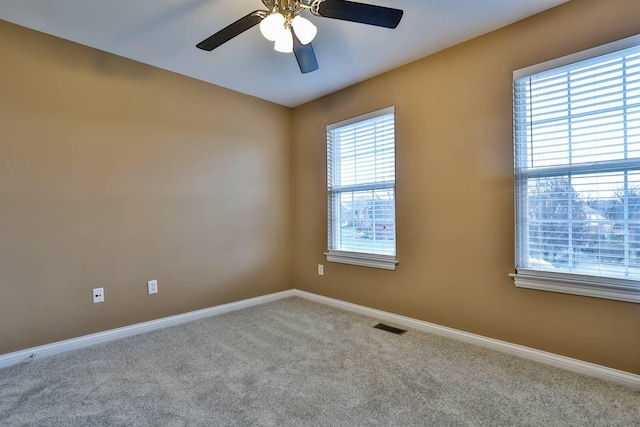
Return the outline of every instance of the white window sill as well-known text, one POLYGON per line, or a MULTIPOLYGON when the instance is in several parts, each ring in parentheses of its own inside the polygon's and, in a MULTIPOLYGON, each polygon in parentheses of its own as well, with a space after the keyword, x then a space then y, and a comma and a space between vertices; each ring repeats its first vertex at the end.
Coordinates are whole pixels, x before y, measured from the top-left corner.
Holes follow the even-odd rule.
POLYGON ((332 250, 324 254, 328 262, 333 262, 361 266, 375 268, 390 270, 395 270, 398 263, 396 260, 395 256, 370 254, 332 250))
POLYGON ((548 291, 585 296, 616 300, 628 302, 640 303, 640 285, 637 281, 570 274, 556 273, 518 269, 517 273, 508 275, 514 279, 514 283, 516 287, 548 291))

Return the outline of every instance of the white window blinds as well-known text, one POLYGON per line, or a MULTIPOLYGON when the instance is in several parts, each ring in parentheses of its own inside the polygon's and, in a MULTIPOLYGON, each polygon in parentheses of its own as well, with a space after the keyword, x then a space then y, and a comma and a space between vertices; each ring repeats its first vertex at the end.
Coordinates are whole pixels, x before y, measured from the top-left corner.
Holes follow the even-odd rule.
POLYGON ((327 152, 329 228, 329 253, 345 252, 386 256, 396 256, 395 223, 395 140, 394 109, 391 107, 383 110, 332 125, 327 127, 327 152))
POLYGON ((554 279, 581 280, 593 288, 610 287, 640 297, 640 201, 640 47, 636 41, 633 46, 523 76, 514 75, 514 122, 516 201, 516 266, 518 274, 528 270, 554 279))

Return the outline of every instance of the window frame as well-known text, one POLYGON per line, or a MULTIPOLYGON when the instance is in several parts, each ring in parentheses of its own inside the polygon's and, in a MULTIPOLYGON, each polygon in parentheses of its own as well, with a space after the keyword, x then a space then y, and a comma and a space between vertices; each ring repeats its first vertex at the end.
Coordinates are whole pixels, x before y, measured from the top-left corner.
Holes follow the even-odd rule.
MULTIPOLYGON (((631 279, 615 278, 599 276, 591 276, 573 273, 544 271, 533 268, 518 268, 521 258, 529 253, 526 242, 518 241, 518 218, 527 218, 528 212, 526 212, 524 203, 515 203, 515 209, 514 214, 516 222, 515 228, 516 242, 515 250, 516 262, 516 272, 508 275, 514 280, 515 287, 548 291, 629 302, 640 303, 640 281, 631 279)), ((516 120, 516 81, 540 73, 585 61, 640 45, 640 34, 597 47, 513 71, 514 95, 513 109, 514 117, 514 158, 515 198, 522 190, 520 186, 525 185, 529 176, 539 177, 541 173, 550 173, 554 175, 582 168, 583 173, 588 166, 568 166, 550 167, 538 172, 532 169, 524 173, 519 173, 518 157, 516 152, 518 124, 516 120)), ((640 169, 637 165, 640 160, 634 160, 609 161, 611 169, 607 170, 594 168, 598 173, 616 171, 632 171, 640 169)), ((526 219, 519 222, 521 227, 526 227, 526 219)))
POLYGON ((396 232, 397 226, 396 204, 397 202, 395 173, 396 153, 396 146, 395 127, 396 119, 395 106, 392 106, 326 125, 327 159, 327 235, 328 239, 327 244, 328 251, 324 253, 328 262, 332 262, 367 267, 389 270, 395 270, 398 262, 396 258, 397 252, 397 236, 396 232), (394 128, 393 149, 394 177, 393 181, 375 181, 371 183, 348 186, 344 186, 343 192, 359 190, 376 190, 393 188, 393 198, 394 214, 393 218, 394 230, 394 255, 359 252, 331 248, 334 233, 332 207, 332 199, 334 190, 331 186, 330 170, 334 169, 330 163, 332 159, 329 155, 330 143, 330 131, 383 116, 393 113, 394 128))

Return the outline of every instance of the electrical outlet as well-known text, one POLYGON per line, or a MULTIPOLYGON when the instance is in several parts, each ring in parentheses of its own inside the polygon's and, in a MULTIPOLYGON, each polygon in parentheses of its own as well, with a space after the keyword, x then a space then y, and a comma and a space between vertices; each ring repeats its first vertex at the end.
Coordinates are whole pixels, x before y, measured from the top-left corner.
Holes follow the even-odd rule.
POLYGON ((149 295, 158 293, 158 281, 156 280, 151 280, 149 281, 148 282, 148 293, 149 295))
POLYGON ((323 264, 318 264, 317 269, 317 274, 321 276, 325 275, 324 274, 324 271, 323 264))
POLYGON ((94 288, 93 291, 93 303, 103 303, 104 301, 104 288, 94 288))

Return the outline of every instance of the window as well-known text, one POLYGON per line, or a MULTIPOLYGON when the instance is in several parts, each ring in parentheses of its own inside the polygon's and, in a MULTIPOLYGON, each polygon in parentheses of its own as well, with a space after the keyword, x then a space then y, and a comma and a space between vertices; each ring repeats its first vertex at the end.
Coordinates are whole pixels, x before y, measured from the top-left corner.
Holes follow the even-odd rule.
POLYGON ((513 276, 516 286, 635 302, 640 302, 640 35, 631 38, 514 72, 514 129, 516 224, 516 272, 513 276))
POLYGON ((385 109, 327 126, 328 216, 328 232, 329 252, 325 254, 328 261, 394 270, 396 265, 395 178, 395 128, 394 106, 385 109))

